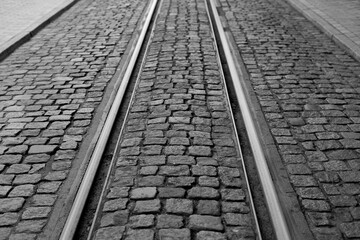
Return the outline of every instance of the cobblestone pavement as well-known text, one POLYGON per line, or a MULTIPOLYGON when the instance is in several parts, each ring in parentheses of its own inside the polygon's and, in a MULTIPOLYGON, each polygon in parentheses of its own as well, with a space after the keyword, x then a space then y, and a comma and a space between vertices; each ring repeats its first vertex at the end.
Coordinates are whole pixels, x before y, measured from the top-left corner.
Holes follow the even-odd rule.
MULTIPOLYGON (((105 202, 96 237, 102 239, 117 234, 126 236, 130 239, 148 239, 173 236, 183 239, 225 239, 254 238, 247 195, 239 165, 239 154, 236 148, 228 114, 229 107, 223 100, 224 89, 219 73, 203 2, 194 0, 182 1, 165 1, 157 26, 158 34, 154 37, 128 120, 116 171, 105 202)), ((0 239, 48 239, 44 232, 54 231, 47 224, 54 215, 54 206, 62 204, 59 193, 68 191, 70 173, 77 172, 82 160, 76 157, 80 149, 84 149, 84 139, 90 137, 88 133, 99 105, 109 90, 105 87, 110 83, 146 3, 138 0, 82 0, 69 11, 44 29, 29 41, 0 63, 0 239)), ((360 99, 359 91, 360 65, 309 22, 281 0, 221 0, 224 12, 250 76, 250 80, 289 176, 292 185, 315 239, 360 239, 360 160, 360 99)), ((0 24, 4 23, 3 4, 0 0, 0 24)))
POLYGON ((23 31, 46 15, 53 10, 68 0, 45 0, 47 1, 39 0, 15 0, 17 1, 9 0, 0 0, 0 30, 0 46, 2 45, 12 38, 19 34, 23 34, 23 31))
POLYGON ((286 0, 298 9, 303 14, 321 28, 326 33, 338 42, 354 56, 360 62, 360 2, 356 0, 341 1, 337 0, 316 0, 312 1, 306 0, 302 0, 298 1, 294 0, 286 0))
POLYGON ((221 3, 230 27, 249 74, 251 83, 288 173, 289 179, 297 194, 298 199, 315 239, 360 239, 360 209, 359 205, 360 177, 360 64, 343 51, 323 33, 286 3, 280 0, 245 0, 241 1, 223 0, 221 3))
POLYGON ((250 210, 249 197, 241 166, 239 151, 237 147, 228 104, 226 100, 224 85, 219 70, 208 18, 203 0, 172 0, 163 2, 145 62, 124 131, 122 135, 121 148, 103 206, 101 215, 98 219, 96 239, 120 239, 123 235, 125 239, 177 239, 181 240, 194 239, 202 240, 215 239, 255 239, 255 224, 250 210))
MULTIPOLYGON (((93 1, 81 1, 65 14, 44 29, 0 63, 0 231, 0 239, 34 239, 42 232, 53 212, 53 207, 60 199, 59 193, 63 188, 70 171, 78 171, 71 166, 79 165, 82 160, 75 157, 81 143, 85 138, 98 104, 102 101, 106 86, 110 81, 122 56, 145 6, 146 1, 112 0, 107 1, 95 0, 93 1)), ((50 229, 51 233, 57 229, 50 229)))

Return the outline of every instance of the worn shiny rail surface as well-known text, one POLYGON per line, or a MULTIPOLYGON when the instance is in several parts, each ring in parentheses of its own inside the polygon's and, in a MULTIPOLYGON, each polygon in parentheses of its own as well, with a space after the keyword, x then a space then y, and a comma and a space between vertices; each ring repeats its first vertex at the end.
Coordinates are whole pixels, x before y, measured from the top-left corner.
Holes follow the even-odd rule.
POLYGON ((101 133, 98 140, 86 171, 70 212, 60 237, 60 239, 65 240, 72 239, 73 237, 90 190, 105 148, 117 114, 120 106, 134 67, 147 31, 148 27, 153 16, 154 10, 158 0, 152 0, 143 21, 141 30, 139 33, 137 44, 133 46, 132 54, 127 65, 124 69, 124 74, 119 75, 122 77, 120 86, 116 94, 114 101, 108 114, 101 133))
POLYGON ((216 26, 220 37, 220 43, 222 46, 227 62, 235 90, 237 99, 244 121, 252 150, 261 182, 263 190, 265 194, 266 200, 275 231, 278 239, 289 240, 291 239, 288 227, 285 219, 283 213, 272 179, 262 146, 259 140, 258 134, 252 118, 252 114, 246 99, 243 88, 241 84, 242 78, 241 68, 236 66, 236 62, 231 51, 231 48, 223 28, 218 12, 216 8, 216 4, 214 0, 209 0, 211 8, 215 21, 216 26))
MULTIPOLYGON (((228 212, 223 215, 225 223, 230 226, 237 225, 241 220, 245 222, 246 228, 253 229, 252 233, 245 233, 254 239, 262 239, 260 227, 257 220, 256 211, 251 196, 250 188, 244 163, 232 162, 235 158, 238 162, 242 157, 233 117, 226 118, 233 125, 228 128, 232 130, 231 136, 235 136, 234 142, 229 145, 234 147, 236 153, 227 154, 228 148, 214 151, 214 156, 209 146, 213 146, 212 140, 206 139, 207 133, 191 128, 185 126, 186 123, 190 123, 191 119, 186 115, 168 115, 165 110, 164 113, 144 120, 153 123, 161 123, 168 128, 172 123, 174 126, 174 131, 169 136, 170 141, 175 140, 184 144, 184 146, 189 146, 189 141, 186 137, 186 131, 190 132, 198 142, 207 140, 211 143, 201 143, 195 146, 174 148, 171 144, 163 150, 161 145, 165 143, 154 142, 146 147, 145 155, 149 154, 149 158, 155 163, 146 163, 142 165, 141 171, 147 171, 160 172, 168 178, 164 184, 164 176, 155 179, 149 184, 140 185, 136 188, 132 185, 128 183, 124 184, 119 191, 127 189, 127 193, 121 196, 122 202, 126 205, 128 201, 133 201, 137 215, 130 217, 132 224, 137 221, 139 225, 141 221, 149 222, 139 228, 154 225, 154 215, 148 215, 155 213, 167 213, 161 216, 164 218, 170 214, 185 214, 186 215, 193 214, 193 208, 196 208, 198 214, 189 216, 189 221, 180 220, 176 223, 180 226, 185 222, 189 222, 189 229, 161 230, 156 235, 151 229, 137 230, 129 233, 133 239, 139 239, 145 237, 152 237, 159 236, 159 238, 172 235, 177 233, 183 239, 187 239, 191 238, 190 229, 195 230, 197 238, 204 237, 226 237, 221 233, 225 231, 221 222, 220 213, 215 213, 215 216, 208 216, 206 212, 219 208, 219 203, 216 203, 215 199, 223 198, 232 201, 239 200, 238 196, 230 196, 234 193, 240 193, 240 191, 245 190, 244 196, 240 196, 246 199, 240 207, 249 208, 249 211, 237 209, 233 211, 236 213, 228 212), (177 195, 173 192, 167 197, 171 199, 154 199, 158 192, 157 187, 161 188, 162 194, 176 181, 184 181, 184 178, 191 182, 177 185, 181 191, 177 195), (190 166, 193 173, 205 171, 204 176, 207 180, 216 180, 212 176, 217 176, 217 171, 223 172, 220 181, 217 178, 217 185, 196 185, 194 176, 198 177, 202 174, 189 175, 190 166), (178 200, 179 196, 185 197, 185 192, 181 193, 182 190, 187 190, 187 198, 178 200), (241 176, 246 186, 244 186, 237 182, 241 176), (154 159, 154 151, 159 154, 158 159, 154 159), (166 166, 162 166, 166 161, 170 162, 170 157, 172 162, 166 166), (237 214, 238 211, 245 211, 246 214, 237 214), (146 201, 149 205, 146 207, 139 204, 145 204, 146 201), (165 210, 161 210, 161 205, 165 205, 165 210), (189 155, 184 156, 185 148, 189 155), (186 163, 175 162, 181 159, 186 163), (166 157, 160 154, 164 150, 166 157), (158 179, 162 179, 160 183, 155 183, 158 179), (221 193, 221 198, 218 190, 212 187, 218 188, 221 193), (171 170, 171 166, 179 167, 171 170), (240 218, 246 215, 246 220, 240 218), (125 200, 124 196, 131 198, 125 200), (220 170, 215 170, 218 165, 220 170), (231 176, 224 176, 229 173, 231 176), (214 226, 207 226, 213 224, 214 226)), ((219 36, 218 43, 222 47, 236 92, 238 101, 246 127, 252 149, 265 194, 267 203, 277 238, 286 240, 290 238, 289 231, 281 209, 261 145, 259 141, 249 108, 241 86, 241 73, 231 52, 227 38, 222 26, 217 10, 216 3, 211 0, 206 2, 203 2, 195 7, 201 10, 203 14, 199 18, 204 21, 201 17, 207 16, 208 22, 215 25, 208 28, 218 32, 212 33, 212 37, 219 36)), ((123 75, 123 78, 114 102, 106 121, 102 134, 101 134, 87 170, 64 228, 60 240, 72 239, 87 198, 95 175, 113 125, 114 121, 128 82, 130 78, 148 27, 153 15, 158 2, 153 0, 149 6, 138 41, 134 49, 133 54, 123 75)), ((107 181, 103 190, 102 196, 106 198, 106 191, 113 191, 108 189, 114 186, 112 174, 119 172, 124 175, 117 176, 116 178, 126 177, 133 168, 136 173, 140 168, 135 167, 138 161, 147 162, 143 159, 138 160, 137 157, 140 153, 127 153, 123 157, 120 150, 120 156, 114 157, 114 164, 120 169, 114 170, 109 170, 107 181), (122 158, 126 161, 130 161, 128 165, 121 163, 115 161, 122 158)), ((104 208, 104 199, 99 204, 96 213, 95 219, 92 225, 88 239, 96 238, 100 239, 110 233, 114 233, 122 235, 125 231, 124 227, 114 229, 111 224, 116 224, 115 220, 109 225, 100 218, 106 219, 109 216, 102 212, 104 208), (95 236, 95 231, 102 233, 95 236)), ((203 82, 193 77, 196 88, 188 92, 179 89, 174 91, 178 98, 171 101, 178 103, 180 108, 186 108, 183 103, 188 99, 189 92, 200 95, 193 101, 201 101, 206 98, 201 96, 205 93, 203 82)), ((219 108, 220 103, 227 105, 226 109, 232 116, 230 105, 230 101, 225 87, 225 83, 217 83, 219 84, 215 89, 219 90, 219 86, 223 86, 223 91, 211 91, 210 98, 214 100, 212 107, 215 109, 219 108), (227 98, 221 100, 222 97, 227 98)), ((130 144, 139 144, 142 140, 128 132, 132 137, 130 140, 120 136, 118 148, 124 147, 126 152, 126 148, 136 152, 141 148, 136 145, 136 149, 131 149, 126 147, 134 147, 130 144), (139 143, 130 143, 132 140, 139 143), (125 144, 123 140, 128 140, 125 144)), ((216 47, 216 40, 212 40, 215 55, 219 70, 219 78, 225 78, 221 68, 219 54, 216 47)), ((122 217, 128 219, 129 212, 126 210, 121 210, 122 217)), ((140 79, 139 85, 151 87, 157 83, 142 84, 140 79)), ((173 84, 185 83, 181 78, 176 80, 173 84)), ((218 138, 219 146, 227 146, 220 142, 222 139, 218 138)), ((163 139, 156 135, 155 140, 162 141, 163 139)), ((146 65, 144 60, 142 70, 151 64, 146 65)), ((211 116, 199 112, 199 116, 211 116)), ((200 118, 191 121, 206 121, 200 118)), ((214 66, 210 66, 209 72, 213 71, 214 66)), ((176 15, 175 11, 171 11, 171 16, 176 15)), ((178 8, 184 7, 179 3, 175 3, 181 6, 178 8)), ((124 124, 124 128, 126 128, 127 120, 124 124)), ((210 122, 216 120, 210 118, 210 122)), ((220 127, 224 123, 218 123, 220 127)), ((174 221, 176 215, 174 215, 174 219, 168 221, 174 221)), ((211 78, 217 75, 210 75, 211 78)), ((175 78, 172 74, 170 78, 175 78)), ((107 203, 115 200, 111 199, 107 203)), ((153 38, 157 37, 155 33, 153 38)), ((135 102, 134 99, 130 105, 135 102)), ((137 174, 132 172, 131 175, 137 174)), ((163 41, 167 41, 165 37, 163 41)), ((152 51, 151 47, 148 51, 152 51)), ((167 198, 163 196, 159 198, 167 198)), ((190 39, 194 36, 189 36, 190 39)), ((161 8, 159 12, 161 15, 161 8)))

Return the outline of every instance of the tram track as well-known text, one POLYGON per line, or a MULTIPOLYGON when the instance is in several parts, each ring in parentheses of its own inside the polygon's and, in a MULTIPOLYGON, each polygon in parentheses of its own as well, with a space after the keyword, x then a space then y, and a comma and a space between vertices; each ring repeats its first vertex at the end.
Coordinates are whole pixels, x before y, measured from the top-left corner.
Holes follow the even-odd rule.
POLYGON ((157 0, 153 0, 149 5, 142 23, 141 24, 141 30, 138 35, 136 44, 132 48, 130 52, 132 52, 131 56, 123 69, 119 79, 121 82, 116 94, 115 98, 108 113, 103 127, 99 136, 95 147, 81 184, 77 193, 73 204, 64 227, 60 237, 60 239, 73 239, 77 227, 92 185, 101 160, 112 129, 119 109, 121 104, 133 70, 148 28, 157 4, 157 0))
MULTIPOLYGON (((240 83, 241 79, 241 73, 236 66, 236 61, 233 59, 230 48, 217 11, 217 7, 214 1, 209 0, 205 3, 209 20, 214 26, 211 27, 213 36, 218 36, 214 46, 218 45, 222 53, 216 52, 219 67, 221 68, 220 55, 224 55, 236 92, 237 103, 242 112, 242 117, 244 120, 252 151, 260 177, 271 219, 273 223, 270 228, 274 227, 274 231, 277 239, 291 239, 287 225, 283 215, 281 207, 277 197, 263 152, 257 136, 256 129, 252 121, 251 112, 248 106, 240 83)), ((146 56, 141 60, 137 60, 137 56, 143 43, 142 42, 150 22, 157 18, 156 9, 156 5, 161 5, 161 1, 153 0, 149 5, 147 16, 144 21, 142 30, 139 37, 140 41, 136 45, 134 52, 130 60, 125 72, 115 100, 112 106, 105 124, 103 128, 104 130, 98 140, 87 171, 86 172, 61 236, 60 239, 72 239, 76 230, 96 173, 109 137, 113 127, 117 113, 126 89, 127 84, 132 74, 136 62, 142 62, 143 67, 145 64, 146 56)), ((254 229, 255 235, 251 235, 256 239, 272 239, 274 235, 262 236, 262 229, 257 220, 262 216, 257 216, 255 204, 252 201, 250 189, 251 183, 248 182, 245 164, 241 162, 241 175, 245 178, 247 193, 250 198, 247 200, 250 205, 251 213, 255 225, 254 229)), ((87 239, 102 239, 95 237, 97 229, 101 224, 99 219, 105 202, 99 202, 94 218, 98 218, 98 220, 94 220, 90 229, 87 239)), ((118 153, 120 152, 122 137, 128 119, 125 116, 124 124, 120 131, 119 137, 110 166, 116 166, 119 158, 118 153)), ((105 198, 111 184, 111 180, 112 176, 116 170, 109 169, 101 195, 100 199, 105 198)), ((236 127, 233 127, 236 137, 235 141, 240 155, 240 159, 244 159, 241 153, 241 148, 236 131, 236 127)), ((127 114, 131 111, 130 107, 136 92, 136 88, 132 94, 129 107, 127 114)), ((224 90, 226 98, 226 103, 231 104, 226 88, 224 90)), ((232 124, 235 124, 232 112, 231 117, 232 124)), ((222 77, 227 74, 220 70, 222 77)), ((141 83, 137 83, 135 88, 141 83)), ((193 234, 190 236, 195 239, 193 234)), ((146 53, 149 47, 146 47, 146 53)), ((159 237, 156 233, 154 236, 159 237)), ((161 11, 160 6, 158 11, 161 11)))

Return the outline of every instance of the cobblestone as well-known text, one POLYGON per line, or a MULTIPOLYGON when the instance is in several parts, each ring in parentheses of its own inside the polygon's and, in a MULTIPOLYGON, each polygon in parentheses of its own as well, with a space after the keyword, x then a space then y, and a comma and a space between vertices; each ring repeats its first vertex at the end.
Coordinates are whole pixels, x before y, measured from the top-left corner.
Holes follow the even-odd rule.
POLYGON ((108 227, 99 229, 96 233, 95 239, 102 240, 106 240, 117 239, 115 238, 121 239, 125 230, 125 227, 121 227, 115 226, 117 227, 108 227))
POLYGON ((130 227, 135 228, 137 228, 150 227, 154 225, 154 215, 136 215, 131 217, 130 216, 129 223, 130 227))
POLYGON ((140 239, 149 240, 153 240, 154 238, 154 231, 152 230, 146 229, 136 230, 130 229, 127 234, 125 238, 127 240, 133 240, 140 239))
POLYGON ((22 215, 22 219, 29 219, 44 218, 48 216, 51 210, 51 208, 49 207, 28 207, 30 208, 26 208, 22 215))
MULTIPOLYGON (((356 238, 359 232, 355 221, 348 212, 359 204, 353 199, 356 194, 355 186, 343 188, 343 184, 359 184, 356 165, 349 162, 358 158, 357 140, 359 139, 357 122, 352 119, 358 115, 356 111, 359 97, 356 93, 359 85, 355 80, 359 78, 359 64, 342 51, 324 34, 291 8, 286 2, 268 1, 239 1, 228 0, 221 3, 222 7, 238 48, 249 74, 251 86, 260 104, 266 120, 289 176, 291 183, 297 194, 298 199, 315 239, 341 239, 356 238)), ((228 235, 230 239, 235 238, 236 234, 232 233, 228 235)))
POLYGON ((196 238, 198 240, 225 240, 227 239, 224 234, 216 232, 208 231, 199 231, 201 232, 197 233, 196 238))
MULTIPOLYGON (((46 232, 46 225, 56 201, 60 200, 64 205, 64 200, 58 197, 60 187, 67 179, 83 140, 90 127, 98 106, 103 98, 105 88, 112 77, 124 53, 128 43, 146 4, 139 1, 113 1, 103 2, 95 0, 90 2, 80 1, 72 8, 46 26, 0 63, 0 163, 2 167, 0 177, 1 213, 11 212, 22 217, 18 221, 1 230, 0 238, 13 239, 35 239, 42 231, 46 232)), ((111 236, 122 233, 124 229, 98 231, 98 236, 111 236)), ((109 202, 106 208, 117 209, 109 202)), ((126 197, 120 191, 116 196, 126 197)), ((132 148, 129 154, 137 154, 132 148)))
POLYGON ((184 225, 183 221, 183 217, 182 216, 172 215, 158 215, 156 228, 180 228, 184 225))
POLYGON ((123 239, 227 239, 226 232, 231 232, 234 226, 248 226, 239 230, 243 236, 254 238, 253 220, 250 209, 247 189, 242 180, 240 156, 235 143, 234 131, 229 113, 230 108, 226 100, 223 80, 220 73, 204 3, 196 0, 184 1, 173 0, 162 2, 159 18, 155 24, 155 34, 151 37, 149 46, 130 107, 130 113, 125 121, 125 130, 121 137, 122 146, 117 160, 115 173, 110 183, 103 204, 109 210, 109 202, 116 202, 129 197, 126 207, 128 218, 116 224, 116 213, 102 211, 99 230, 114 226, 126 226, 123 239), (236 222, 237 214, 242 217, 240 222, 236 222), (225 224, 225 217, 229 224, 225 224))
POLYGON ((23 198, 3 198, 5 199, 0 199, 0 212, 2 213, 6 212, 15 211, 19 210, 23 205, 25 201, 25 199, 23 198))
POLYGON ((154 198, 157 192, 155 187, 144 187, 146 188, 141 188, 133 189, 130 195, 130 198, 133 199, 149 199, 154 198))
POLYGON ((191 229, 202 230, 212 230, 219 231, 223 230, 223 226, 219 217, 208 216, 204 215, 191 215, 190 217, 190 221, 189 226, 191 229))
POLYGON ((175 198, 173 199, 167 199, 166 201, 165 208, 167 213, 180 214, 192 214, 193 212, 193 203, 191 200, 175 198))

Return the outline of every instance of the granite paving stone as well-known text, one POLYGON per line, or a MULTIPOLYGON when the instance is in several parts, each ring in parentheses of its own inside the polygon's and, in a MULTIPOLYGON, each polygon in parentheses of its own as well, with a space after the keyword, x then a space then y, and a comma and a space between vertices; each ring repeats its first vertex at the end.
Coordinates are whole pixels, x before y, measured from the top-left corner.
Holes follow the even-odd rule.
MULTIPOLYGON (((41 31, 32 34, 31 39, 22 45, 0 62, 0 156, 1 172, 0 176, 1 214, 9 213, 19 215, 19 220, 1 229, 0 239, 35 239, 39 234, 53 232, 53 229, 47 229, 47 225, 57 201, 62 201, 61 206, 65 203, 59 196, 61 187, 71 184, 66 182, 71 171, 77 171, 77 167, 83 159, 76 160, 81 144, 92 125, 93 119, 105 94, 106 87, 111 81, 140 18, 146 3, 139 1, 84 1, 80 0, 71 8, 43 27, 41 31)), ((38 3, 33 6, 27 4, 25 8, 19 7, 12 17, 17 18, 12 24, 23 21, 23 17, 16 14, 20 11, 28 17, 35 16, 39 18, 43 16, 38 10, 54 9, 64 1, 44 3, 38 3)), ((125 231, 109 229, 97 235, 108 236, 125 231)), ((114 211, 126 208, 111 202, 106 207, 114 211)), ((121 192, 117 192, 116 197, 129 197, 121 192)), ((129 154, 136 155, 136 149, 130 149, 129 154)), ((136 146, 135 140, 131 146, 136 146)))
POLYGON ((225 235, 223 233, 208 231, 201 231, 196 234, 196 239, 199 240, 225 240, 227 239, 225 235))
MULTIPOLYGON (((359 63, 343 50, 330 38, 298 12, 293 9, 288 2, 294 3, 294 1, 242 1, 229 0, 221 2, 221 8, 224 12, 227 23, 234 38, 235 47, 241 56, 249 78, 249 89, 255 96, 258 105, 264 115, 264 120, 272 135, 274 144, 280 155, 283 165, 287 172, 291 184, 296 193, 298 201, 314 239, 345 239, 356 238, 359 232, 356 221, 349 213, 359 203, 353 198, 357 194, 354 185, 343 188, 343 184, 355 184, 359 189, 358 169, 354 163, 358 157, 359 150, 357 144, 359 137, 357 124, 359 96, 359 63)), ((316 3, 310 7, 310 2, 305 1, 309 9, 300 12, 316 11, 318 15, 320 11, 314 7, 323 4, 331 11, 335 11, 329 2, 316 3)), ((236 237, 236 233, 229 233, 230 240, 236 237)), ((322 13, 321 19, 327 16, 322 13)))
POLYGON ((128 240, 135 240, 140 239, 149 240, 153 240, 154 238, 154 231, 149 229, 142 229, 138 230, 130 229, 127 233, 125 239, 128 240))
POLYGON ((96 227, 97 234, 115 231, 112 227, 125 226, 125 230, 122 234, 124 239, 228 239, 226 232, 231 232, 234 227, 239 227, 240 234, 254 240, 256 235, 247 187, 243 179, 240 151, 236 149, 234 129, 221 75, 204 1, 199 0, 179 1, 181 0, 162 1, 157 21, 154 25, 154 33, 151 37, 148 49, 135 86, 135 94, 130 104, 129 113, 125 122, 124 131, 120 137, 121 147, 116 163, 114 173, 109 180, 106 197, 102 201, 102 210, 99 215, 100 226, 96 227), (111 204, 129 198, 125 209, 128 213, 128 220, 117 222, 113 208, 125 206, 111 204))
POLYGON ((164 215, 158 215, 157 219, 157 223, 156 227, 159 228, 163 229, 170 228, 179 228, 183 227, 184 223, 183 222, 183 218, 182 216, 166 214, 162 214, 164 215))
POLYGON ((203 215, 191 215, 189 221, 190 221, 189 224, 190 229, 201 230, 211 230, 220 231, 224 228, 220 217, 209 216, 203 215))
POLYGON ((188 229, 160 229, 159 231, 159 235, 160 239, 166 239, 183 240, 190 240, 191 238, 190 234, 190 230, 188 229))
POLYGON ((125 227, 121 227, 118 226, 114 227, 108 227, 99 229, 96 233, 95 238, 95 239, 102 240, 120 239, 121 239, 125 230, 125 227))
POLYGON ((193 203, 191 200, 178 198, 170 198, 172 199, 167 199, 165 205, 165 209, 167 213, 180 214, 192 214, 193 212, 193 203))

